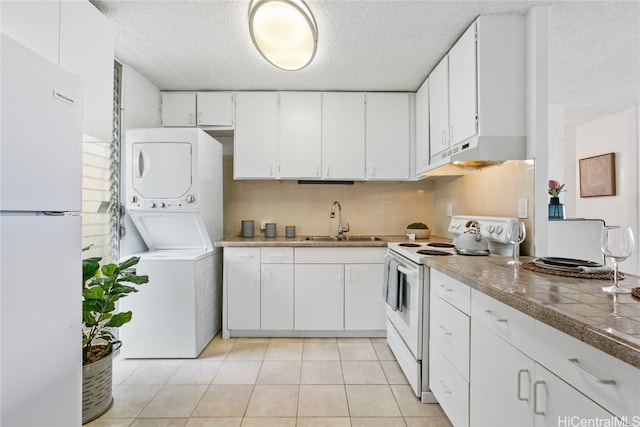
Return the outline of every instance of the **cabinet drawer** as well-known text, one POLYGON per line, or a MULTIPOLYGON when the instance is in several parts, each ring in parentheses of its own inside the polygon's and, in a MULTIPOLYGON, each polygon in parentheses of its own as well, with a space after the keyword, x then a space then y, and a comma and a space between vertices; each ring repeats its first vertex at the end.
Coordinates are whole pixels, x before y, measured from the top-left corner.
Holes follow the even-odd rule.
POLYGON ((464 378, 468 381, 469 377, 469 364, 470 322, 469 317, 437 296, 432 293, 430 317, 430 339, 431 347, 436 346, 453 365, 464 378))
POLYGON ((429 371, 430 375, 429 384, 431 390, 449 419, 454 426, 469 426, 469 384, 457 371, 442 353, 438 349, 433 349, 430 353, 429 371))
POLYGON ((558 376, 617 416, 640 420, 640 370, 620 360, 541 322, 536 322, 536 333, 538 348, 537 361, 558 376))
POLYGON ((261 247, 261 263, 293 263, 293 247, 261 247))
POLYGON ((536 343, 535 336, 535 320, 531 317, 520 312, 476 290, 472 290, 471 297, 471 317, 488 328, 493 332, 527 355, 533 355, 536 343))
POLYGON ((438 296, 466 314, 470 314, 471 296, 471 288, 461 282, 438 271, 431 269, 431 276, 430 284, 431 292, 438 296))
POLYGON ((323 263, 336 264, 356 264, 360 263, 369 264, 383 263, 386 251, 386 247, 354 247, 350 248, 342 247, 329 247, 327 248, 295 248, 295 258, 296 264, 302 263, 317 264, 323 263))
POLYGON ((230 247, 224 248, 224 252, 223 254, 225 263, 230 262, 256 262, 260 260, 260 248, 243 248, 230 247))

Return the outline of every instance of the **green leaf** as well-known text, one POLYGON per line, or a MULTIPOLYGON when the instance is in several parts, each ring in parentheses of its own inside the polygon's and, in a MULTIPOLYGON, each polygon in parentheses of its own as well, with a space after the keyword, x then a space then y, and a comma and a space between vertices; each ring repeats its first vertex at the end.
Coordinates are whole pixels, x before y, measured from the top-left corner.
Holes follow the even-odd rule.
POLYGON ((97 286, 96 287, 86 288, 83 291, 83 298, 86 299, 102 299, 105 294, 104 290, 101 287, 97 286))
POLYGON ((117 267, 122 271, 138 263, 140 258, 138 257, 132 257, 118 265, 120 266, 117 267))
POLYGON ((117 313, 119 314, 114 315, 106 325, 106 326, 111 327, 119 327, 127 323, 131 320, 132 316, 132 312, 130 311, 126 311, 128 312, 117 313))
POLYGON ((118 269, 116 265, 117 264, 110 263, 112 264, 107 264, 102 267, 101 270, 102 274, 106 276, 111 277, 116 273, 118 269))
POLYGON ((142 275, 140 276, 128 274, 123 276, 123 277, 118 280, 121 282, 127 282, 131 283, 140 284, 148 283, 149 280, 147 275, 142 275))

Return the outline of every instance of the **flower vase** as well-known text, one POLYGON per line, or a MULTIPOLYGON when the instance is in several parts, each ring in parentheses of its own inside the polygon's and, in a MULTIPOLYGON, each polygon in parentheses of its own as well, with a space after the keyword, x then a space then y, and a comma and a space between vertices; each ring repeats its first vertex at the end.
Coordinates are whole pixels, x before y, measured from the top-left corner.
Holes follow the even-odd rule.
POLYGON ((548 219, 565 219, 565 206, 560 202, 559 197, 551 197, 548 207, 548 219))

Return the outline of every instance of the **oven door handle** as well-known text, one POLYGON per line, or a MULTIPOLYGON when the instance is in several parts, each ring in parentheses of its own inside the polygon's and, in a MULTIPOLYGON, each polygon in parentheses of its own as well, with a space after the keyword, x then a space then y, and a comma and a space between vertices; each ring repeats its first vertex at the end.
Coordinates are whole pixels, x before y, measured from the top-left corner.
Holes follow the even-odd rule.
POLYGON ((413 269, 409 269, 407 268, 402 266, 398 266, 398 271, 408 276, 415 276, 417 279, 418 274, 417 270, 413 269))

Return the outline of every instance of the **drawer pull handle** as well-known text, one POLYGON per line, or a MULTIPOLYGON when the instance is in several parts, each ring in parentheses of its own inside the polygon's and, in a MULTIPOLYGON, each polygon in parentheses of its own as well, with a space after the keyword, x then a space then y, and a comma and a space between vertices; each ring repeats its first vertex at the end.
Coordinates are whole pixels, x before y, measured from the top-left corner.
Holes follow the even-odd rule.
POLYGON ((535 381, 533 385, 534 402, 533 407, 534 414, 543 416, 547 413, 543 410, 538 410, 538 386, 541 385, 545 385, 544 381, 535 381))
POLYGON ((509 321, 506 319, 502 318, 498 318, 498 317, 493 315, 491 310, 485 310, 485 314, 486 313, 492 316, 498 322, 502 322, 506 323, 509 321))
POLYGON ((451 336, 452 334, 451 332, 446 329, 444 325, 439 325, 439 326, 442 330, 444 335, 446 335, 451 336))
POLYGON ((439 382, 442 386, 443 388, 443 392, 447 394, 451 394, 451 393, 450 389, 449 391, 447 386, 443 380, 439 380, 439 382))
POLYGON ((616 384, 616 381, 612 379, 603 379, 598 377, 581 366, 580 366, 579 362, 577 358, 571 358, 567 360, 576 368, 595 381, 601 384, 616 384))
POLYGON ((518 371, 517 378, 517 399, 521 401, 529 401, 529 397, 522 397, 521 393, 522 387, 521 388, 522 378, 522 374, 525 373, 527 374, 527 378, 529 378, 529 373, 527 369, 522 369, 518 371))

